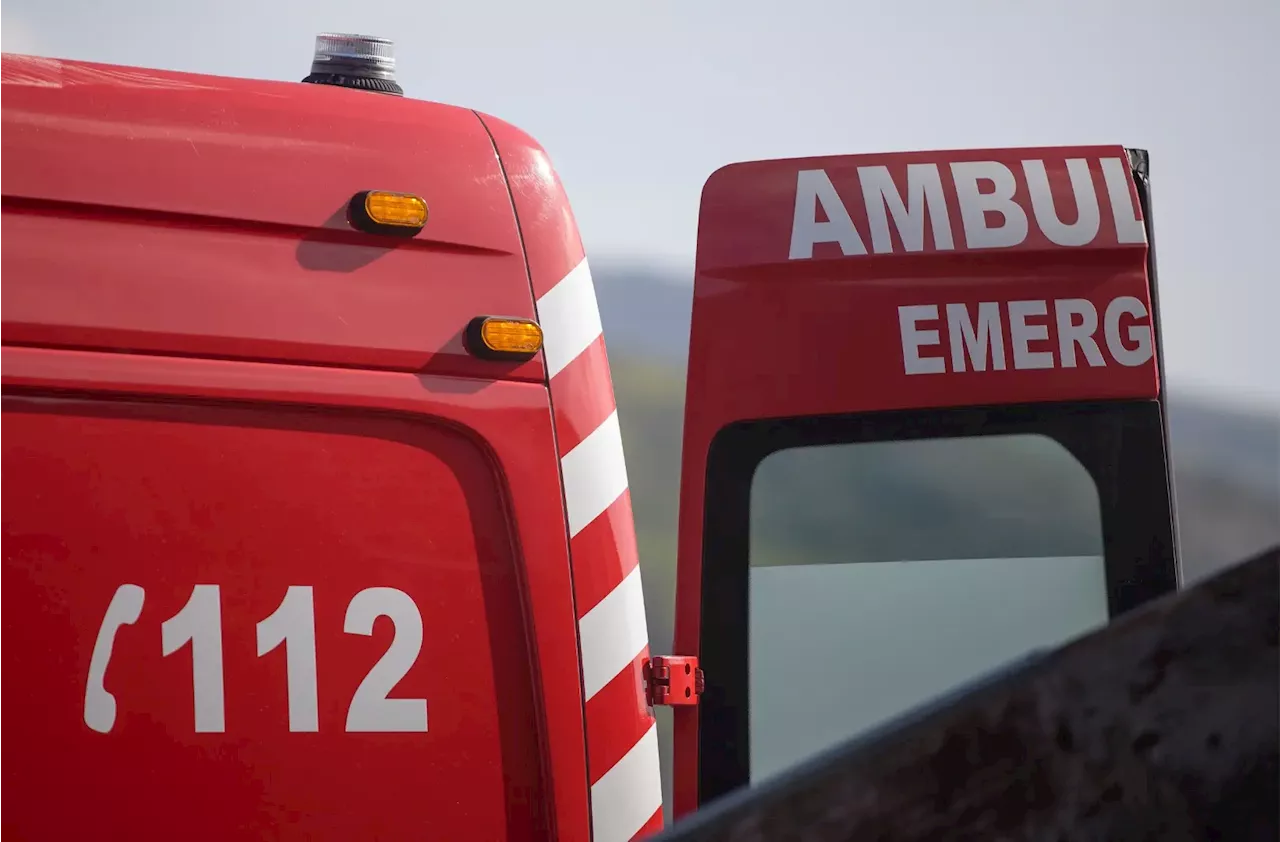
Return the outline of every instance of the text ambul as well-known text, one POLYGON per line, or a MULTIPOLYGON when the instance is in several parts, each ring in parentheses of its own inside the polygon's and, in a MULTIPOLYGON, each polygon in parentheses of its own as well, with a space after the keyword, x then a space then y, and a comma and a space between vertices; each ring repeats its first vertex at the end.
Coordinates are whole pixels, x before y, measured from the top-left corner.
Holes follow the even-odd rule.
POLYGON ((844 257, 927 251, 926 228, 931 229, 934 250, 942 252, 978 249, 1016 248, 1027 242, 1033 230, 1038 230, 1049 247, 1081 247, 1095 243, 1108 215, 1115 244, 1145 244, 1147 233, 1134 205, 1126 164, 1119 158, 1107 157, 1098 159, 1072 158, 1056 163, 1032 158, 1013 168, 997 161, 909 164, 897 179, 886 166, 858 166, 855 187, 849 173, 841 173, 847 195, 843 198, 823 168, 798 171, 789 255, 790 260, 812 259, 817 244, 837 243, 844 257), (1067 181, 1057 190, 1050 184, 1050 168, 1067 181), (853 216, 860 216, 864 228, 860 229, 853 216), (895 248, 894 230, 901 245, 895 248))
POLYGON ((1035 369, 1142 365, 1152 358, 1153 348, 1147 308, 1139 298, 1122 295, 1109 301, 1101 313, 1089 299, 1024 300, 999 302, 899 305, 898 312, 904 372, 909 375, 1035 369))

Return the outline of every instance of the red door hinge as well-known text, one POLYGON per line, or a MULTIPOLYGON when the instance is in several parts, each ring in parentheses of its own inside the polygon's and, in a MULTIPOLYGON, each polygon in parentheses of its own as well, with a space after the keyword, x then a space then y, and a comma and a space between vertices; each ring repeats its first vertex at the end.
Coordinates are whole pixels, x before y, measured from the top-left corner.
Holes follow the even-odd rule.
POLYGON ((698 665, 698 658, 690 656, 656 656, 645 662, 643 671, 648 702, 651 706, 696 705, 706 686, 703 671, 698 665))

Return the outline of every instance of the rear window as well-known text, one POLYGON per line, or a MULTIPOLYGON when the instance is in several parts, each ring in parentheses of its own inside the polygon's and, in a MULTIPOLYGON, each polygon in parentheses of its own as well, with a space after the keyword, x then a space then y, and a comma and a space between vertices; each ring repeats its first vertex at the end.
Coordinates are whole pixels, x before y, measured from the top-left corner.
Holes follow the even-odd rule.
POLYGON ((699 717, 700 797, 703 801, 784 772, 805 759, 1035 650, 1054 647, 1177 587, 1160 406, 1153 401, 1038 404, 768 419, 735 423, 720 430, 708 451, 699 657, 708 679, 699 717))
POLYGON ((1034 649, 1053 646, 1108 622, 1108 601, 1101 514, 1096 486, 1086 469, 1058 443, 1037 435, 835 444, 782 450, 763 459, 752 484, 749 593, 751 780, 759 780, 1034 649))

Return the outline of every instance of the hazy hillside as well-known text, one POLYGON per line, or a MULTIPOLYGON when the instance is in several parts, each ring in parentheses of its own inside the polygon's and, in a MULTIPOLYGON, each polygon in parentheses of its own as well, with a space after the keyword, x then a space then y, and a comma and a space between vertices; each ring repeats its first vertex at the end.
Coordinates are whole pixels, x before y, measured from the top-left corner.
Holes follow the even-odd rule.
POLYGON ((664 270, 642 264, 593 259, 591 264, 604 330, 611 354, 679 364, 682 369, 687 350, 692 302, 692 284, 688 277, 680 277, 664 270))

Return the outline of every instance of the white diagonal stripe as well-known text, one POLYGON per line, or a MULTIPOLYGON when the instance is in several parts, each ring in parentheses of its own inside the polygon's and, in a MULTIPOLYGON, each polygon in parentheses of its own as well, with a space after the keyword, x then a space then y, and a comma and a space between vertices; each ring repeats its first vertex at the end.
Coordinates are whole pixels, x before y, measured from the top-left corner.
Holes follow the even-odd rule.
POLYGON ((635 659, 648 644, 647 623, 640 569, 638 564, 611 592, 579 620, 580 647, 585 698, 589 700, 635 659))
POLYGON ((575 536, 611 505, 629 487, 618 417, 616 408, 605 421, 561 459, 569 531, 571 536, 575 536))
POLYGON ((594 342, 603 332, 593 283, 586 257, 551 289, 538 299, 536 307, 539 322, 544 334, 544 354, 549 377, 554 377, 594 342))
POLYGON ((646 733, 591 789, 591 799, 593 842, 628 842, 644 825, 662 805, 662 794, 656 722, 646 733))

